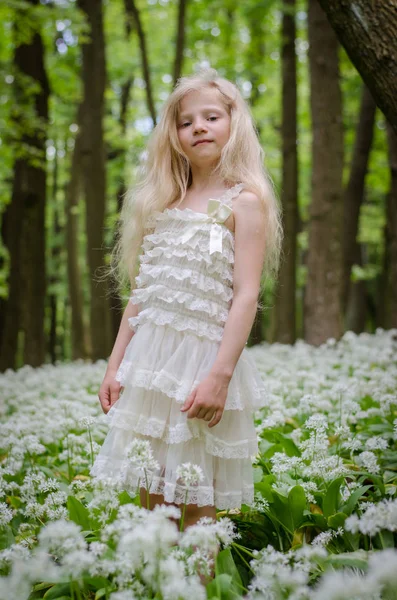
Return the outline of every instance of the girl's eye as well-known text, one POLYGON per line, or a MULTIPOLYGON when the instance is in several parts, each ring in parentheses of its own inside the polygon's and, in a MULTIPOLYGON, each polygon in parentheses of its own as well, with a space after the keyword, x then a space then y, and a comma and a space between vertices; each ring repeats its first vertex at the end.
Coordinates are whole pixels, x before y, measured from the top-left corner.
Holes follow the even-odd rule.
POLYGON ((219 117, 213 116, 209 117, 209 120, 215 120, 219 117))
POLYGON ((191 124, 188 122, 184 122, 186 123, 182 123, 181 126, 182 127, 187 127, 185 126, 189 125, 191 124))

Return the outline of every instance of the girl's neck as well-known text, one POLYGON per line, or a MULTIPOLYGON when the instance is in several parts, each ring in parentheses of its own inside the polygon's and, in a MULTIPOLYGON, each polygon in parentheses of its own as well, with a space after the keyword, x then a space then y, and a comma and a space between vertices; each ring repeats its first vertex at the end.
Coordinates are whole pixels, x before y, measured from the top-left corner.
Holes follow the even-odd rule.
POLYGON ((195 193, 199 194, 206 191, 211 190, 216 190, 221 189, 225 187, 225 182, 219 175, 207 170, 194 168, 192 166, 192 180, 191 184, 189 188, 190 193, 195 193))

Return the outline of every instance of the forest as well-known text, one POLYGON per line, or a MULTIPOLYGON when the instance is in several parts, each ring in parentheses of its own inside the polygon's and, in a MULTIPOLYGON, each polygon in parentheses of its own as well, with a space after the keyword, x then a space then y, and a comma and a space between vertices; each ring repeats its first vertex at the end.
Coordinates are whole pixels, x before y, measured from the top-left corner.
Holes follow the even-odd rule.
POLYGON ((114 292, 110 281, 100 277, 114 243, 118 216, 125 191, 136 180, 148 137, 161 112, 162 104, 180 76, 209 65, 236 83, 249 103, 266 157, 266 165, 283 209, 284 241, 283 254, 278 279, 263 281, 261 299, 267 310, 259 311, 249 339, 249 346, 265 341, 291 343, 300 338, 317 346, 350 330, 356 333, 397 326, 397 180, 395 41, 396 9, 392 3, 380 3, 375 12, 367 2, 357 2, 349 12, 349 2, 282 0, 223 0, 73 1, 3 0, 0 6, 1 29, 0 175, 1 179, 0 314, 1 370, 62 360, 106 358, 110 353, 129 291, 114 292))
POLYGON ((0 600, 397 600, 397 2, 391 0, 0 0, 0 600), (261 281, 261 310, 252 309, 253 328, 229 385, 222 385, 225 419, 210 430, 203 416, 189 420, 179 409, 217 342, 158 326, 144 339, 148 352, 136 352, 132 335, 123 388, 109 368, 112 350, 131 289, 118 290, 104 273, 109 264, 125 193, 140 177, 150 134, 161 117, 163 104, 179 79, 209 66, 235 83, 250 107, 282 212, 284 238, 279 274, 261 281), (171 504, 150 505, 153 482, 172 494, 171 504), (216 516, 190 521, 187 506, 196 503, 216 516), (109 413, 100 409, 102 379, 112 391, 109 413), (194 350, 193 337, 206 361, 179 350, 186 340, 194 350), (174 349, 152 340, 166 330, 177 342, 174 349), (113 462, 100 453, 109 440, 113 462), (93 467, 102 461, 104 473, 94 477, 93 467), (174 365, 168 374, 157 356, 174 365))

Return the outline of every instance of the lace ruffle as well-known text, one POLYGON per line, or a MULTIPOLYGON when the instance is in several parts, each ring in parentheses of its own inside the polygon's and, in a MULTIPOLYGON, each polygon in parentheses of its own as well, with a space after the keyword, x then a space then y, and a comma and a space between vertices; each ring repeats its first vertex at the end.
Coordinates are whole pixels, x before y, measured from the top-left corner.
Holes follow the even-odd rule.
POLYGON ((192 486, 188 488, 183 485, 169 481, 165 478, 152 473, 148 473, 148 486, 144 476, 132 468, 127 461, 117 462, 107 457, 97 457, 94 465, 90 473, 92 477, 109 477, 118 482, 119 487, 129 492, 132 496, 136 494, 138 486, 149 490, 151 494, 163 495, 166 502, 177 504, 195 504, 199 506, 215 506, 220 510, 240 508, 242 504, 252 505, 254 497, 254 486, 245 484, 241 490, 233 490, 221 491, 211 486, 192 486))
MULTIPOLYGON (((139 261, 142 263, 150 263, 153 258, 164 257, 167 259, 180 259, 185 260, 189 263, 197 264, 198 268, 201 264, 205 263, 205 267, 208 274, 218 274, 222 279, 233 282, 233 266, 223 261, 219 258, 214 258, 212 261, 209 255, 199 254, 190 248, 183 246, 171 248, 158 246, 150 250, 146 250, 145 254, 140 254, 139 261)), ((212 255, 217 257, 220 255, 212 255)), ((180 264, 185 264, 181 262, 180 264)))
POLYGON ((180 290, 174 289, 163 284, 153 284, 145 288, 136 288, 133 292, 130 301, 134 304, 139 304, 147 301, 152 298, 163 301, 170 305, 176 303, 183 304, 185 308, 194 311, 199 311, 207 314, 211 317, 215 317, 218 322, 226 322, 229 312, 229 308, 226 301, 223 301, 221 306, 220 300, 209 300, 205 299, 191 293, 180 290))
POLYGON ((183 313, 181 309, 176 312, 155 306, 152 306, 140 311, 136 317, 130 317, 128 320, 130 328, 136 331, 137 326, 144 323, 149 322, 159 325, 168 325, 178 331, 186 331, 194 334, 200 337, 204 337, 210 340, 221 342, 223 334, 223 327, 217 325, 197 318, 191 313, 188 315, 183 313))
MULTIPOLYGON (((209 251, 209 232, 199 229, 194 234, 191 238, 186 241, 182 242, 181 238, 185 228, 177 231, 167 229, 145 236, 142 246, 144 252, 158 246, 159 244, 164 243, 170 247, 177 247, 181 245, 189 247, 202 255, 207 255, 209 251)), ((228 247, 227 241, 231 241, 233 238, 225 235, 222 252, 219 256, 218 260, 226 261, 230 264, 234 264, 234 252, 232 244, 230 242, 228 247)))
POLYGON ((173 279, 184 282, 187 280, 198 289, 205 292, 211 291, 218 296, 222 296, 225 301, 230 301, 233 296, 233 290, 220 281, 188 267, 184 268, 174 265, 158 264, 160 265, 141 264, 139 275, 135 278, 138 286, 142 287, 154 280, 158 281, 160 277, 173 279))
MULTIPOLYGON (((163 370, 159 371, 142 369, 136 367, 133 362, 123 360, 116 374, 115 379, 120 382, 123 386, 127 385, 140 387, 149 390, 156 390, 175 400, 178 404, 183 404, 187 397, 201 381, 195 380, 192 382, 179 380, 173 375, 163 370)), ((237 385, 231 382, 229 386, 229 390, 224 410, 244 410, 246 403, 242 394, 237 385)), ((252 379, 249 388, 245 391, 253 405, 262 405, 269 394, 263 385, 259 385, 252 379)))
POLYGON ((189 441, 194 438, 203 441, 206 452, 214 456, 227 459, 242 459, 255 457, 258 451, 258 447, 257 438, 251 440, 247 439, 231 443, 225 441, 209 433, 205 433, 199 428, 190 427, 184 422, 178 423, 172 426, 165 422, 152 417, 148 418, 141 414, 134 414, 119 410, 114 405, 107 415, 109 426, 155 438, 161 438, 164 443, 171 444, 176 444, 189 441))

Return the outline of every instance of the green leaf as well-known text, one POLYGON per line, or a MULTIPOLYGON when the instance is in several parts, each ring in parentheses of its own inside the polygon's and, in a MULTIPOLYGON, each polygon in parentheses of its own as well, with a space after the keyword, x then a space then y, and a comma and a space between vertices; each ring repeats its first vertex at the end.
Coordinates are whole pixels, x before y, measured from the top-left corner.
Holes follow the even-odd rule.
POLYGON ((329 517, 328 516, 327 522, 330 527, 334 529, 338 529, 339 527, 343 526, 346 519, 348 515, 343 512, 339 512, 335 514, 329 517))
POLYGON ((80 526, 85 530, 91 530, 91 526, 89 514, 88 509, 76 498, 70 495, 67 500, 67 506, 69 514, 70 519, 80 526))
POLYGON ((298 529, 304 519, 304 511, 307 507, 306 497, 304 490, 301 485, 297 485, 290 489, 288 496, 288 501, 292 519, 293 529, 298 529))
POLYGON ((354 552, 349 552, 338 554, 332 554, 327 557, 326 563, 339 568, 344 566, 349 567, 355 567, 360 569, 366 572, 368 562, 367 553, 361 549, 354 552))
POLYGON ((240 575, 233 559, 233 557, 229 548, 226 548, 219 553, 216 560, 216 570, 217 574, 226 574, 230 575, 232 579, 232 583, 233 587, 238 594, 242 587, 242 583, 240 575))
POLYGON ((353 491, 346 503, 340 508, 344 513, 349 516, 353 511, 358 501, 362 496, 365 492, 367 490, 373 486, 367 484, 366 486, 362 486, 353 491))
POLYGON ((62 597, 70 597, 70 583, 58 583, 53 586, 44 594, 43 598, 47 600, 58 600, 62 597))
POLYGON ((264 498, 270 502, 273 502, 273 491, 271 487, 268 483, 262 481, 258 483, 254 483, 255 491, 259 492, 262 496, 264 498))
POLYGON ((216 576, 207 586, 207 598, 219 600, 236 600, 243 597, 240 594, 235 592, 233 588, 232 581, 232 576, 224 573, 216 576))
POLYGON ((340 477, 332 481, 324 497, 322 507, 324 516, 328 517, 334 514, 338 511, 340 500, 340 486, 344 481, 344 477, 340 477))
POLYGON ((0 528, 0 550, 3 550, 10 547, 11 545, 15 543, 15 538, 12 529, 9 525, 7 525, 2 528, 0 528))

